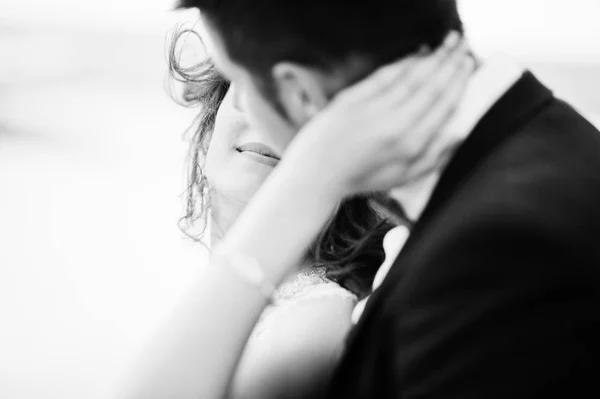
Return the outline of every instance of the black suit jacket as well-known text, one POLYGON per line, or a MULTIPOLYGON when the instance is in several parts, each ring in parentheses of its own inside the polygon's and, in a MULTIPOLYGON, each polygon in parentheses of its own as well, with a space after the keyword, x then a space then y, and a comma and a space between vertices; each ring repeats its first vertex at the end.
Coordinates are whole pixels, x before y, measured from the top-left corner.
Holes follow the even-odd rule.
POLYGON ((557 99, 527 71, 514 86, 490 109, 456 153, 443 174, 425 210, 384 282, 371 297, 361 319, 348 338, 346 351, 331 383, 328 398, 497 398, 600 397, 600 133, 567 104, 557 99))

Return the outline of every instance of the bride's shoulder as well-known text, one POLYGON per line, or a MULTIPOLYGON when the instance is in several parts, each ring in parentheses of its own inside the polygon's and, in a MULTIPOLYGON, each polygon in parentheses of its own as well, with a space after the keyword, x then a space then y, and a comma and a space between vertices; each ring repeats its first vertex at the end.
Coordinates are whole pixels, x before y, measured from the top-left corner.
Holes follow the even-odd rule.
POLYGON ((323 376, 328 375, 343 349, 344 338, 351 326, 351 313, 355 303, 355 296, 337 284, 327 279, 323 270, 312 269, 300 272, 281 286, 274 298, 273 304, 265 309, 245 348, 233 385, 234 397, 288 397, 290 392, 297 394, 304 393, 308 388, 323 383, 323 376), (272 394, 285 388, 286 394, 272 394), (249 391, 255 392, 254 396, 249 395, 249 391))
POLYGON ((309 329, 316 323, 345 323, 346 319, 350 317, 351 312, 356 302, 356 296, 352 293, 326 277, 324 269, 320 268, 304 269, 285 283, 279 288, 274 297, 273 304, 266 308, 255 329, 254 335, 261 335, 265 330, 272 329, 279 330, 291 326, 301 329, 305 327, 309 329))
POLYGON ((352 293, 326 277, 326 270, 321 267, 317 268, 307 268, 302 270, 279 287, 274 297, 274 306, 278 306, 306 300, 333 297, 338 297, 345 300, 356 300, 356 296, 352 293))

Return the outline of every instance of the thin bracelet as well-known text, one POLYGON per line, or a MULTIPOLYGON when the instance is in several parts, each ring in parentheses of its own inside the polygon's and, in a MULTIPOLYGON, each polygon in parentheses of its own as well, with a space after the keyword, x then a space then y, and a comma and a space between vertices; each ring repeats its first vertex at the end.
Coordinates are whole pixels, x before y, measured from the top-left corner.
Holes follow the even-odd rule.
POLYGON ((268 302, 271 303, 277 288, 266 276, 258 261, 254 258, 231 250, 226 252, 224 248, 220 247, 213 252, 213 254, 219 263, 227 265, 241 280, 257 289, 268 302))

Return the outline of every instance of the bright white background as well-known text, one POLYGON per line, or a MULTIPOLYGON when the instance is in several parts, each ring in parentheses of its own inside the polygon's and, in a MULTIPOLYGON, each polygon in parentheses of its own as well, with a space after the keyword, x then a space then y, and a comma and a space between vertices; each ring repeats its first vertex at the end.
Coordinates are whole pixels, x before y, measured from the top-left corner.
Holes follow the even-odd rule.
MULTIPOLYGON (((194 272, 205 263, 205 251, 182 238, 176 223, 181 211, 186 143, 182 135, 194 114, 173 104, 163 88, 166 69, 164 53, 165 36, 174 22, 195 16, 166 13, 171 1, 157 0, 82 1, 78 0, 0 0, 0 318, 0 398, 101 398, 148 333, 165 314, 194 272)), ((501 50, 534 69, 549 85, 589 115, 600 114, 600 3, 596 0, 463 0, 461 4, 468 31, 477 50, 484 55, 501 50)))

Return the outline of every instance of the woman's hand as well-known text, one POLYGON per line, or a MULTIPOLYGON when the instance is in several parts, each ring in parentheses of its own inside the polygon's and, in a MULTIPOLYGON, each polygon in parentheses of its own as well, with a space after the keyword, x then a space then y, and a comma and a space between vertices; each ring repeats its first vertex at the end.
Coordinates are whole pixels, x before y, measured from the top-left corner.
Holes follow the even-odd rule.
POLYGON ((432 54, 419 54, 381 68, 357 84, 341 91, 325 108, 303 127, 286 152, 280 168, 284 169, 286 162, 297 176, 314 183, 316 187, 336 188, 341 197, 361 192, 388 190, 402 185, 435 167, 443 150, 436 139, 455 110, 474 67, 474 60, 468 53, 467 46, 457 33, 451 33, 440 48, 432 54))

